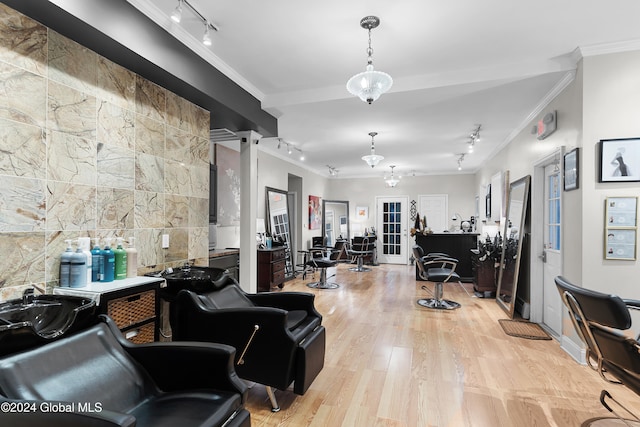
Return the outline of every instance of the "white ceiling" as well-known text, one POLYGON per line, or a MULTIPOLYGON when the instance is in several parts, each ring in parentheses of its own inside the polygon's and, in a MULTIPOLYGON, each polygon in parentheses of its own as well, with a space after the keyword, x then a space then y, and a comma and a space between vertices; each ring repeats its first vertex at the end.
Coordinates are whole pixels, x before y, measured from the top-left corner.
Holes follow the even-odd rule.
MULTIPOLYGON (((473 173, 534 118, 539 118, 549 100, 571 80, 579 57, 640 48, 640 3, 636 0, 540 0, 533 2, 502 0, 458 0, 454 1, 416 0, 395 1, 383 0, 356 1, 328 0, 315 2, 295 0, 188 0, 221 31, 213 34, 213 46, 206 48, 199 42, 205 26, 185 8, 181 25, 168 19, 178 0, 127 0, 261 101, 264 109, 278 118, 279 137, 304 152, 306 167, 328 176, 328 164, 339 170, 338 178, 386 175, 394 164, 396 174, 473 173), (346 80, 365 69, 368 32, 358 25, 365 15, 379 15, 382 24, 371 32, 375 68, 394 77, 393 88, 370 106, 346 92, 346 80), (371 131, 379 132, 375 140, 376 152, 386 158, 372 170, 360 157, 369 153, 371 131), (459 154, 467 151, 469 135, 479 123, 483 126, 474 153, 465 155, 461 172, 456 171, 459 154)), ((260 148, 277 152, 277 139, 263 139, 260 148)), ((288 157, 285 149, 279 149, 279 155, 288 157)), ((295 149, 291 158, 300 156, 295 149)))

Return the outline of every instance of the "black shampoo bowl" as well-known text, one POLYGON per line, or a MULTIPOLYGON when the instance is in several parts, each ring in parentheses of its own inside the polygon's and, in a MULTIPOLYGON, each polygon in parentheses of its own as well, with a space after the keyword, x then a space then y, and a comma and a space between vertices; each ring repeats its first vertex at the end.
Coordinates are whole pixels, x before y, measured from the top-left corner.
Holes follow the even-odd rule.
POLYGON ((64 335, 80 330, 97 323, 97 317, 95 303, 92 299, 71 296, 51 295, 41 295, 27 299, 13 299, 0 303, 0 356, 35 347, 59 338, 64 335))
POLYGON ((228 270, 219 268, 209 267, 186 266, 181 268, 162 270, 164 271, 147 273, 146 276, 164 278, 167 284, 166 288, 161 288, 160 293, 160 297, 165 301, 173 302, 178 292, 183 289, 189 290, 199 294, 219 289, 231 282, 237 283, 228 270))

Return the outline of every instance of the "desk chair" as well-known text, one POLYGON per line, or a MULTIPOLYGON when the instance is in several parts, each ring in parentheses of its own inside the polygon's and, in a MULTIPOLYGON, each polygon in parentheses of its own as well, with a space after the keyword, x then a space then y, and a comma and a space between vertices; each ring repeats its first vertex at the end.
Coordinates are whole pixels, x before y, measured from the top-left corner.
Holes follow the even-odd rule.
POLYGON ((371 269, 363 266, 364 262, 364 258, 367 256, 372 256, 374 248, 373 244, 368 237, 354 237, 351 247, 347 250, 347 254, 358 262, 356 267, 349 268, 350 271, 361 272, 366 272, 371 271, 371 269))
MULTIPOLYGON (((576 286, 572 284, 562 276, 558 276, 554 280, 565 305, 568 309, 570 317, 578 335, 586 346, 587 363, 593 369, 597 371, 604 380, 611 383, 624 385, 640 396, 640 343, 637 338, 631 338, 623 333, 631 327, 632 321, 629 309, 640 310, 640 301, 623 299, 615 295, 606 294, 576 286)), ((601 404, 621 422, 614 425, 640 426, 640 418, 631 412, 612 397, 608 391, 602 389, 600 397, 601 404), (621 417, 607 402, 607 398, 633 417, 633 421, 621 417)))
POLYGON ((327 268, 335 267, 337 264, 337 260, 329 259, 333 248, 329 247, 314 247, 309 250, 311 255, 309 259, 306 263, 306 265, 314 270, 320 270, 320 277, 318 281, 307 284, 308 287, 319 289, 335 289, 339 287, 338 283, 328 282, 328 278, 335 276, 335 273, 327 278, 327 268))
POLYGON ((443 284, 449 282, 461 282, 460 276, 455 271, 458 260, 450 257, 442 253, 432 253, 425 256, 422 248, 418 245, 414 245, 412 249, 420 277, 424 280, 430 281, 436 283, 432 293, 425 285, 420 288, 432 294, 432 298, 419 299, 417 303, 422 306, 430 309, 451 310, 461 307, 460 303, 454 301, 443 299, 443 284))

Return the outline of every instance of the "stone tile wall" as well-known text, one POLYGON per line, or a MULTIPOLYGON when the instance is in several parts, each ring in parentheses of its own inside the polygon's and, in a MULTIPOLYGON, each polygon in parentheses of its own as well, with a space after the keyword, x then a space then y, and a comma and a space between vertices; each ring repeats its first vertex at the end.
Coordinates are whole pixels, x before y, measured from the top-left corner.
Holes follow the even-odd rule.
POLYGON ((59 258, 65 247, 65 240, 82 237, 136 237, 139 273, 181 264, 190 259, 201 265, 208 264, 209 132, 209 112, 148 81, 0 3, 0 300, 16 297, 28 285, 57 286, 59 277, 59 258), (170 249, 161 249, 161 234, 170 235, 170 249))

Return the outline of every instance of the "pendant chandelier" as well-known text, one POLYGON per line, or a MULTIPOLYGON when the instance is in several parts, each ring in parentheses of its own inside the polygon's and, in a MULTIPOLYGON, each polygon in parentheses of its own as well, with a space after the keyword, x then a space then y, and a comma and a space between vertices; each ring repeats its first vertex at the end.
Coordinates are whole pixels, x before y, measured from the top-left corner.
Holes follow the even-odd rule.
POLYGON ((394 171, 395 165, 390 165, 391 170, 391 174, 389 178, 385 177, 385 183, 386 183, 388 187, 394 187, 399 183, 400 179, 395 177, 394 175, 394 171))
POLYGON ((370 154, 362 157, 362 161, 363 160, 372 168, 376 166, 380 161, 384 159, 384 157, 379 155, 376 155, 375 152, 374 142, 374 138, 377 134, 377 132, 370 132, 369 134, 371 137, 371 150, 370 154))
POLYGON ((348 91, 352 94, 358 96, 361 100, 370 104, 379 98, 381 94, 385 93, 391 88, 393 81, 389 74, 379 71, 374 70, 372 57, 373 51, 371 44, 371 30, 380 24, 380 19, 375 16, 366 16, 360 20, 360 27, 368 30, 369 37, 367 53, 368 57, 366 70, 351 77, 348 81, 346 86, 348 91))

